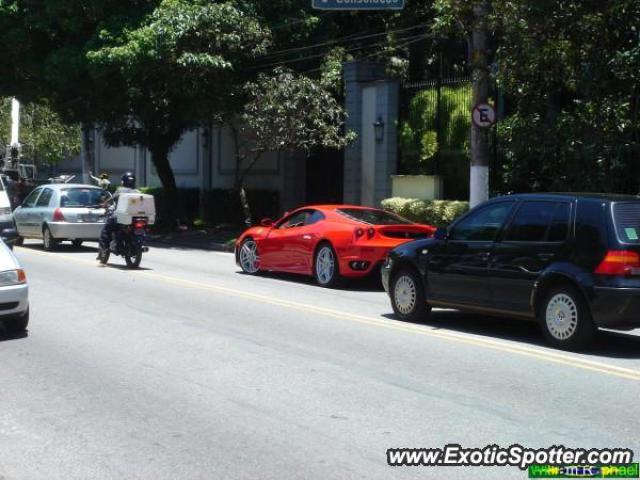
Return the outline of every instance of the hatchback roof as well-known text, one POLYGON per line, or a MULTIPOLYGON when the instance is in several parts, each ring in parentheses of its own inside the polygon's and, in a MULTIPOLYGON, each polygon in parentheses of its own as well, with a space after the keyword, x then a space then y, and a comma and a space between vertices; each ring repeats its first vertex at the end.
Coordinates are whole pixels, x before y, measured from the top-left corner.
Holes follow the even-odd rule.
POLYGON ((565 198, 569 197, 572 198, 582 198, 609 201, 640 201, 640 195, 633 196, 633 195, 614 194, 579 192, 551 192, 547 193, 527 193, 507 195, 499 197, 495 197, 494 199, 514 198, 533 199, 539 199, 543 198, 552 199, 565 198))
POLYGON ((84 184, 70 183, 53 183, 49 184, 40 185, 40 186, 58 190, 72 188, 80 188, 101 189, 103 188, 93 185, 84 184))

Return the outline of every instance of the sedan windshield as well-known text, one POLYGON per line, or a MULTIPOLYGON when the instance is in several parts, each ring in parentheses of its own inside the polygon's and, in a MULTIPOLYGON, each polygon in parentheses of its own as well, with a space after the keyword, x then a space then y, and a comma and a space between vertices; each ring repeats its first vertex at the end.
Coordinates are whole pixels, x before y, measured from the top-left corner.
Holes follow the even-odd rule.
POLYGON ((373 225, 403 225, 412 224, 414 223, 404 218, 386 211, 374 209, 340 208, 342 209, 337 209, 337 212, 353 220, 373 225))
POLYGON ((109 197, 108 193, 101 189, 79 188, 72 188, 62 191, 60 203, 60 207, 99 207, 109 197))

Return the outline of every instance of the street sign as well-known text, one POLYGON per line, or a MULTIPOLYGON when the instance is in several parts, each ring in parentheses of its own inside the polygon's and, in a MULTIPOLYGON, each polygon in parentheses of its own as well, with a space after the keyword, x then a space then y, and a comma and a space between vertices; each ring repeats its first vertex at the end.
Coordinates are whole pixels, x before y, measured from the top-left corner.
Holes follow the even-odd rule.
POLYGON ((491 105, 482 103, 475 106, 473 110, 472 115, 473 122, 477 127, 482 128, 488 128, 494 125, 496 121, 496 113, 494 107, 491 105))
POLYGON ((402 10, 405 5, 405 0, 312 0, 312 6, 314 9, 327 10, 402 10))

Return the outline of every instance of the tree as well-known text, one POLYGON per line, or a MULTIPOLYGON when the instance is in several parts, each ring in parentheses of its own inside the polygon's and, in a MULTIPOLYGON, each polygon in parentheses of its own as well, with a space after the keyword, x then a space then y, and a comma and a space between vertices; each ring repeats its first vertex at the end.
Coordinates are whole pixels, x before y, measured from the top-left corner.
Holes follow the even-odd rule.
POLYGON ((510 107, 500 129, 503 146, 503 176, 505 189, 523 191, 549 190, 600 191, 637 193, 640 181, 640 84, 638 56, 638 26, 640 22, 640 5, 637 1, 623 0, 614 2, 541 0, 537 2, 511 1, 500 0, 495 3, 495 28, 499 34, 497 53, 499 69, 498 79, 507 96, 510 107))
MULTIPOLYGON (((20 140, 23 156, 34 161, 37 165, 44 166, 54 165, 80 152, 80 135, 79 126, 63 122, 57 114, 46 104, 31 103, 22 105, 20 120, 20 140)), ((8 145, 10 140, 11 110, 11 98, 0 99, 0 146, 8 145)))
POLYGON ((256 81, 245 86, 248 100, 238 122, 230 122, 234 136, 236 155, 236 188, 240 193, 246 224, 251 225, 251 214, 245 191, 245 179, 266 152, 302 150, 308 153, 314 147, 343 148, 354 138, 352 133, 343 131, 346 113, 335 98, 316 81, 285 69, 279 68, 269 75, 261 74, 256 81))
POLYGON ((110 110, 100 112, 99 122, 103 125, 105 138, 111 145, 142 145, 148 148, 165 191, 169 207, 176 205, 176 182, 169 160, 169 153, 187 130, 215 119, 225 118, 238 109, 241 87, 245 78, 243 71, 249 61, 265 51, 269 43, 269 33, 253 18, 246 15, 231 3, 212 3, 208 0, 164 0, 137 28, 130 30, 103 31, 100 38, 101 44, 87 54, 91 73, 95 82, 116 85, 120 91, 114 98, 110 110))

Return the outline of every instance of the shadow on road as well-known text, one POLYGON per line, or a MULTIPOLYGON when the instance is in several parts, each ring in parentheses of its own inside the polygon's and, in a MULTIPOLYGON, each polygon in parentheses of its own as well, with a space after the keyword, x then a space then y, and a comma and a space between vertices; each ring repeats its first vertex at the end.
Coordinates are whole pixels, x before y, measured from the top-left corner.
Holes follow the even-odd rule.
POLYGON ((17 333, 9 333, 5 328, 1 321, 0 323, 0 342, 12 341, 17 340, 23 339, 28 337, 28 331, 25 331, 17 333))
MULTIPOLYGON (((374 292, 384 292, 379 276, 380 275, 372 274, 367 277, 356 280, 344 279, 340 285, 334 289, 345 291, 374 292)), ((288 282, 312 286, 319 288, 323 288, 318 285, 313 277, 304 275, 278 272, 261 272, 256 276, 288 282)), ((249 276, 249 275, 238 269, 236 273, 249 276)))
MULTIPOLYGON (((416 323, 439 329, 482 336, 491 339, 509 340, 537 346, 548 347, 537 323, 515 319, 462 312, 454 310, 435 310, 427 321, 416 323)), ((601 331, 593 347, 580 353, 588 355, 613 358, 640 359, 640 336, 623 332, 601 331)), ((383 318, 398 320, 393 314, 383 314, 383 318)))
MULTIPOLYGON (((92 247, 83 245, 80 247, 75 247, 69 243, 63 243, 56 246, 55 250, 52 251, 52 253, 58 252, 65 253, 85 253, 96 252, 98 251, 97 247, 92 247)), ((25 243, 19 248, 23 248, 36 251, 45 251, 42 243, 25 243)))

